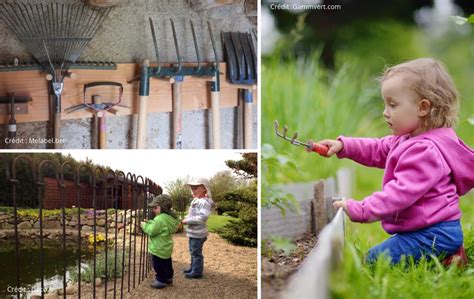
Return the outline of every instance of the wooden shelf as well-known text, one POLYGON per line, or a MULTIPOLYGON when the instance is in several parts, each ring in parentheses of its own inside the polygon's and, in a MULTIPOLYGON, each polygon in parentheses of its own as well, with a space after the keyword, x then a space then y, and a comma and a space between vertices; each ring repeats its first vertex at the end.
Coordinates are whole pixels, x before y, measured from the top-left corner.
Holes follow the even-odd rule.
MULTIPOLYGON (((83 103, 83 87, 85 83, 97 81, 113 81, 123 83, 124 89, 122 104, 131 108, 117 107, 120 115, 137 114, 139 94, 138 96, 139 81, 130 84, 126 82, 139 75, 139 64, 117 64, 117 70, 71 70, 78 76, 74 79, 66 78, 62 98, 62 110, 83 103)), ((5 95, 9 92, 13 92, 19 96, 29 96, 33 99, 28 104, 28 114, 22 115, 16 115, 17 122, 49 121, 50 117, 49 110, 49 98, 48 93, 49 83, 46 79, 46 74, 36 71, 17 71, 15 72, 0 72, 0 95, 5 95)), ((210 109, 211 101, 209 82, 205 78, 191 77, 185 77, 182 87, 182 110, 210 109)), ((169 80, 150 78, 150 91, 148 113, 159 112, 171 112, 171 104, 172 88, 169 80)), ((220 99, 221 107, 232 107, 238 105, 238 89, 226 81, 225 73, 226 67, 223 62, 220 67, 221 73, 221 94, 220 99)), ((86 100, 90 103, 92 94, 101 95, 104 102, 115 100, 118 95, 118 88, 106 87, 94 87, 87 91, 86 100)), ((70 114, 62 113, 62 119, 91 118, 92 113, 82 110, 70 114)), ((0 118, 0 124, 8 123, 8 116, 3 114, 0 118)), ((257 98, 257 94, 254 90, 254 104, 257 98)))

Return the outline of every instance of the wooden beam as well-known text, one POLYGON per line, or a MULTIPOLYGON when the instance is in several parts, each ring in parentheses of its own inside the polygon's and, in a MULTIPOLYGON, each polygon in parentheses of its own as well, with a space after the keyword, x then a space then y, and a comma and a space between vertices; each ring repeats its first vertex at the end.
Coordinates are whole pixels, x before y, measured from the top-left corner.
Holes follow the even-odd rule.
MULTIPOLYGON (((138 113, 138 93, 139 81, 130 84, 126 82, 139 75, 139 64, 117 64, 117 70, 72 70, 76 75, 76 79, 65 78, 62 99, 62 109, 83 103, 83 87, 85 83, 100 81, 113 81, 122 83, 124 87, 122 104, 130 108, 120 108, 121 115, 129 115, 138 113)), ((17 123, 50 120, 49 113, 48 82, 45 78, 46 74, 36 71, 18 71, 16 72, 0 72, 0 95, 5 95, 9 92, 14 92, 18 96, 29 96, 33 99, 28 104, 29 114, 17 115, 17 123)), ((185 77, 182 92, 182 110, 211 109, 211 97, 208 80, 212 78, 185 77)), ((161 80, 153 78, 150 81, 150 92, 148 108, 148 113, 159 112, 171 112, 171 85, 169 80, 161 80)), ((221 93, 220 108, 238 106, 238 89, 226 81, 226 66, 223 62, 220 67, 221 73, 221 93)), ((117 88, 104 86, 95 88, 86 94, 86 102, 92 102, 92 94, 101 95, 104 102, 109 102, 118 96, 117 88)), ((84 109, 70 114, 62 113, 62 119, 68 119, 89 118, 93 115, 84 109)), ((8 115, 0 115, 0 124, 8 123, 8 115)), ((256 103, 257 95, 254 91, 254 103, 256 103)))

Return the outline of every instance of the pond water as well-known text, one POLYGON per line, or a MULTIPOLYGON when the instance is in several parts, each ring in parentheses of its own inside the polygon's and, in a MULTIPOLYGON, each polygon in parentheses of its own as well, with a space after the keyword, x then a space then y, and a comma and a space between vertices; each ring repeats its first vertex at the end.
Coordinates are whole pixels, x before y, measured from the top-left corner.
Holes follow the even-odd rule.
MULTIPOLYGON (((20 278, 21 298, 29 298, 31 294, 39 294, 41 289, 40 247, 39 240, 23 240, 20 240, 19 258, 20 268, 20 278)), ((60 241, 50 240, 45 239, 44 242, 44 285, 46 289, 52 290, 62 288, 63 280, 63 271, 64 257, 60 241)), ((0 297, 2 298, 11 296, 12 299, 16 289, 16 269, 15 246, 14 240, 0 240, 0 297)), ((78 258, 77 244, 68 240, 65 254, 67 258, 66 269, 72 266, 77 266, 78 258)), ((92 258, 92 253, 87 250, 87 244, 83 244, 81 251, 81 262, 85 261, 92 258)), ((66 281, 70 278, 69 271, 66 274, 66 281)), ((82 267, 85 265, 81 263, 82 267)))

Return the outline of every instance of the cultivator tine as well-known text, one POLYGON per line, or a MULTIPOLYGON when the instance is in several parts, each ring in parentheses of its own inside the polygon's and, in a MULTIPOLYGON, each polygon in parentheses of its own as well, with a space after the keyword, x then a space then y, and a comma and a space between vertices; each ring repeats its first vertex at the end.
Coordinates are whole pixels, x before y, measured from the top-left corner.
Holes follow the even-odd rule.
POLYGON ((171 25, 172 29, 174 42, 176 51, 178 64, 178 68, 175 73, 176 75, 180 75, 180 74, 182 67, 182 58, 180 54, 178 40, 177 41, 177 36, 175 28, 174 21, 170 18, 171 25))
POLYGON ((157 66, 157 73, 159 74, 161 70, 161 63, 160 59, 158 46, 156 36, 155 30, 152 18, 150 17, 149 19, 152 35, 153 42, 154 44, 157 66))
POLYGON ((200 55, 198 46, 197 41, 196 35, 193 22, 190 20, 191 31, 192 31, 194 45, 197 59, 198 66, 197 67, 194 71, 194 73, 198 73, 201 69, 202 66, 201 65, 200 55))
POLYGON ((298 136, 298 134, 299 133, 295 132, 292 139, 291 138, 291 142, 293 145, 295 141, 298 136))
POLYGON ((218 61, 218 56, 216 48, 215 41, 211 25, 209 21, 207 21, 208 27, 209 32, 212 46, 215 59, 215 62, 218 66, 219 59, 218 61))
POLYGON ((283 138, 287 140, 288 140, 286 136, 288 129, 287 125, 286 124, 283 128, 283 138))

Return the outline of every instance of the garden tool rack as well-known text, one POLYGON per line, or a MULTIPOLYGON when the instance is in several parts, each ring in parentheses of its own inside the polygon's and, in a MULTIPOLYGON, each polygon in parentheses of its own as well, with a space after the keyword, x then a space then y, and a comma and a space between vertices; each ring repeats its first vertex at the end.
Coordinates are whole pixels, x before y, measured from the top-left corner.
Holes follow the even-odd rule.
MULTIPOLYGON (((149 20, 156 57, 156 66, 150 66, 149 61, 145 59, 142 67, 140 77, 128 82, 130 83, 138 79, 140 80, 139 96, 140 95, 137 138, 136 149, 145 148, 146 142, 146 119, 148 98, 149 94, 150 78, 152 77, 160 79, 169 78, 169 82, 173 84, 172 117, 173 128, 172 141, 172 148, 181 149, 182 145, 181 137, 182 133, 181 86, 185 76, 202 77, 211 78, 211 93, 215 99, 215 93, 219 92, 220 88, 220 79, 219 64, 213 35, 211 25, 207 22, 209 32, 215 59, 213 63, 204 65, 202 63, 195 31, 194 23, 190 20, 189 22, 192 33, 197 62, 195 66, 184 65, 182 57, 180 53, 180 47, 177 38, 176 30, 174 21, 170 18, 170 23, 173 37, 177 60, 176 64, 169 66, 164 66, 160 58, 159 49, 154 24, 151 17, 149 20)), ((218 112, 213 109, 213 126, 219 126, 218 112)), ((218 146, 219 141, 214 139, 214 146, 218 146)), ((214 132, 213 138, 218 138, 218 134, 214 132)))

